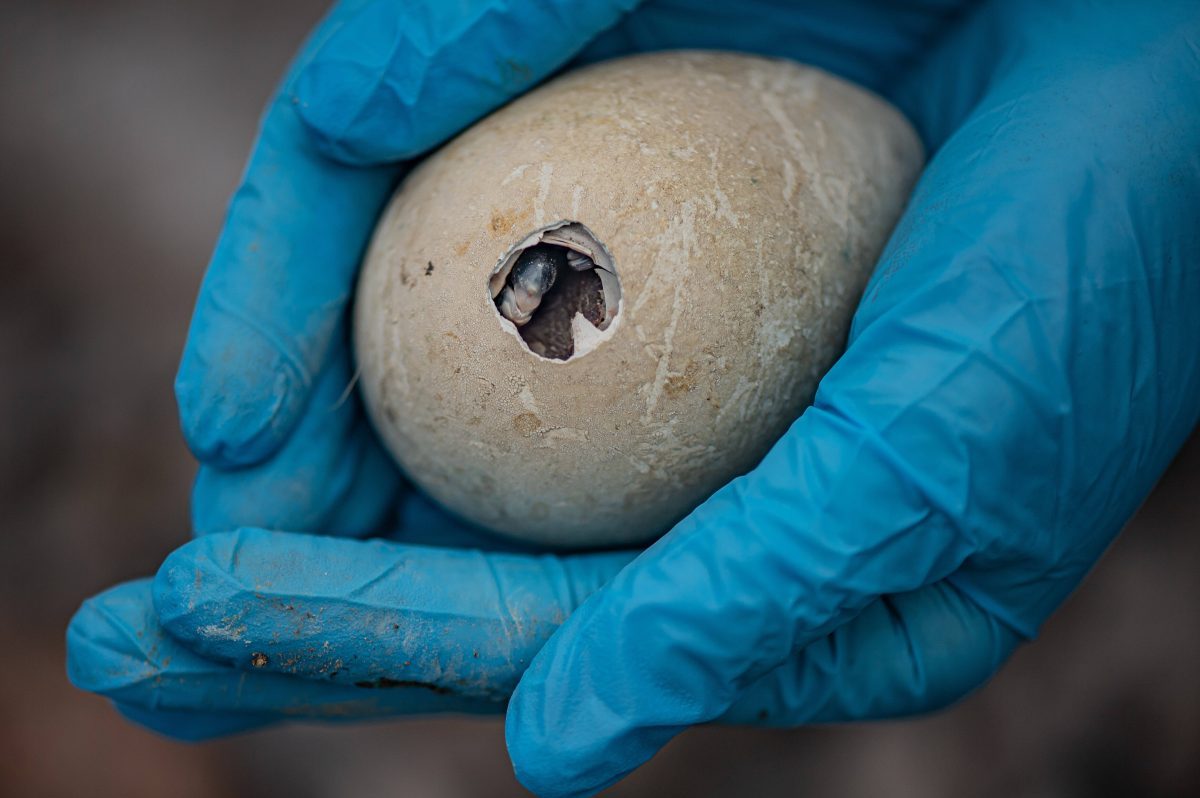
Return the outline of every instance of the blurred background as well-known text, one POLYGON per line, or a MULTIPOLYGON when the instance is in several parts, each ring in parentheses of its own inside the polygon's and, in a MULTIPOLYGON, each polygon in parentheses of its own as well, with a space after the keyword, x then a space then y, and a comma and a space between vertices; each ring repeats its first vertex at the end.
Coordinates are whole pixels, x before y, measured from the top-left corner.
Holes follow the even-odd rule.
MULTIPOLYGON (((68 618, 83 599, 117 581, 153 573, 164 555, 187 538, 187 500, 194 468, 177 428, 171 387, 195 292, 255 129, 258 114, 295 47, 324 10, 321 1, 4 2, 0 4, 0 519, 0 634, 9 642, 0 680, 0 796, 338 796, 405 795, 423 798, 495 798, 524 794, 511 775, 499 721, 437 719, 344 728, 296 726, 203 745, 174 744, 126 723, 101 699, 74 690, 65 679, 63 635, 68 618)), ((1200 796, 1200 436, 1193 436, 1146 505, 1076 595, 987 687, 948 712, 913 721, 775 732, 702 728, 683 735, 650 764, 608 794, 615 796, 1148 796, 1200 796)))

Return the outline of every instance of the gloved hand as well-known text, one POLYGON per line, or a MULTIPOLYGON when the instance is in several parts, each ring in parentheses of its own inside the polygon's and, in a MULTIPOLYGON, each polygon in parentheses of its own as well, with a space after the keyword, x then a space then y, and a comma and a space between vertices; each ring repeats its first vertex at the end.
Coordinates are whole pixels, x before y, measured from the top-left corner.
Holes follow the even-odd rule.
POLYGON ((1200 224, 1200 19, 1193 3, 988 2, 727 5, 651 1, 621 16, 630 2, 419 4, 380 0, 339 5, 304 52, 272 108, 205 281, 177 386, 186 434, 203 465, 194 496, 198 532, 258 526, 350 538, 244 530, 202 536, 170 556, 155 580, 122 586, 87 603, 69 629, 72 679, 116 698, 133 719, 180 736, 210 736, 290 717, 363 717, 414 712, 501 710, 508 691, 507 742, 519 779, 538 795, 586 795, 621 778, 686 726, 716 720, 775 725, 894 716, 942 707, 983 682, 1079 582, 1149 490, 1200 416, 1200 224), (403 164, 566 62, 681 46, 749 50, 817 64, 891 97, 917 125, 932 157, 857 312, 846 353, 823 380, 815 402, 753 472, 730 483, 646 552, 568 556, 467 552, 411 544, 468 542, 471 535, 404 488, 366 426, 354 396, 343 315, 364 241, 403 164), (353 539, 382 530, 392 539, 353 539))

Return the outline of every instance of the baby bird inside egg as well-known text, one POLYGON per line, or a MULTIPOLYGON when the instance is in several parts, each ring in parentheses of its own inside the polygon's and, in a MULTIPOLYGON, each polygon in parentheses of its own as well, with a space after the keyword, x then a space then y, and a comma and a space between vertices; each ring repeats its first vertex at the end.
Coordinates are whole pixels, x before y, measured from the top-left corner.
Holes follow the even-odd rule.
POLYGON ((520 329, 519 334, 531 351, 543 357, 565 360, 575 355, 577 347, 586 348, 586 330, 607 330, 615 317, 619 303, 620 290, 610 256, 585 227, 577 223, 560 223, 544 230, 540 230, 502 258, 489 283, 502 316, 520 329))

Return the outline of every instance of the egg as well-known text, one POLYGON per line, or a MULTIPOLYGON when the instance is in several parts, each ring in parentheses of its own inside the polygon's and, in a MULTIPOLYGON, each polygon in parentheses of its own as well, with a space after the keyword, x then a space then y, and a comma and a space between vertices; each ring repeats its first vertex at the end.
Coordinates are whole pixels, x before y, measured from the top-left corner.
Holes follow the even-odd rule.
POLYGON ((661 535, 717 489, 753 467, 811 402, 819 380, 843 349, 854 308, 924 161, 922 146, 907 120, 881 98, 820 70, 784 60, 721 52, 687 51, 634 56, 590 66, 557 78, 485 118, 421 162, 403 181, 378 223, 359 278, 354 309, 354 342, 365 406, 383 442, 410 479, 443 507, 486 529, 542 547, 579 548, 642 544, 661 535))

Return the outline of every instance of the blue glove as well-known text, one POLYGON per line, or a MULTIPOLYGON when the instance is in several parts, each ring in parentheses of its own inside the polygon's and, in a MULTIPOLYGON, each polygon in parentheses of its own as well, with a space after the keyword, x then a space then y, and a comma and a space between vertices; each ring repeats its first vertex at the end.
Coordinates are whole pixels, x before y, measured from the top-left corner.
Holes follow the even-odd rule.
POLYGON ((194 494, 198 532, 253 526, 354 536, 387 531, 388 541, 245 530, 205 535, 170 556, 154 581, 124 585, 87 603, 69 629, 71 676, 79 684, 117 698, 130 718, 183 737, 226 733, 288 717, 347 717, 499 709, 511 688, 506 737, 519 779, 539 795, 587 795, 616 781, 690 724, 719 720, 776 725, 892 716, 940 708, 982 683, 1080 581, 1151 487, 1200 416, 1200 224, 1200 14, 1193 3, 994 2, 967 9, 961 3, 729 4, 649 2, 624 16, 611 0, 557 6, 478 3, 449 12, 390 1, 342 5, 321 28, 272 109, 206 280, 177 386, 186 434, 203 467, 194 494), (469 542, 472 537, 405 488, 366 427, 350 384, 344 313, 364 240, 403 163, 564 63, 679 46, 751 50, 818 64, 887 95, 913 119, 933 156, 859 306, 846 353, 823 380, 815 402, 753 472, 732 482, 644 553, 562 556, 469 553, 412 544, 469 542))

